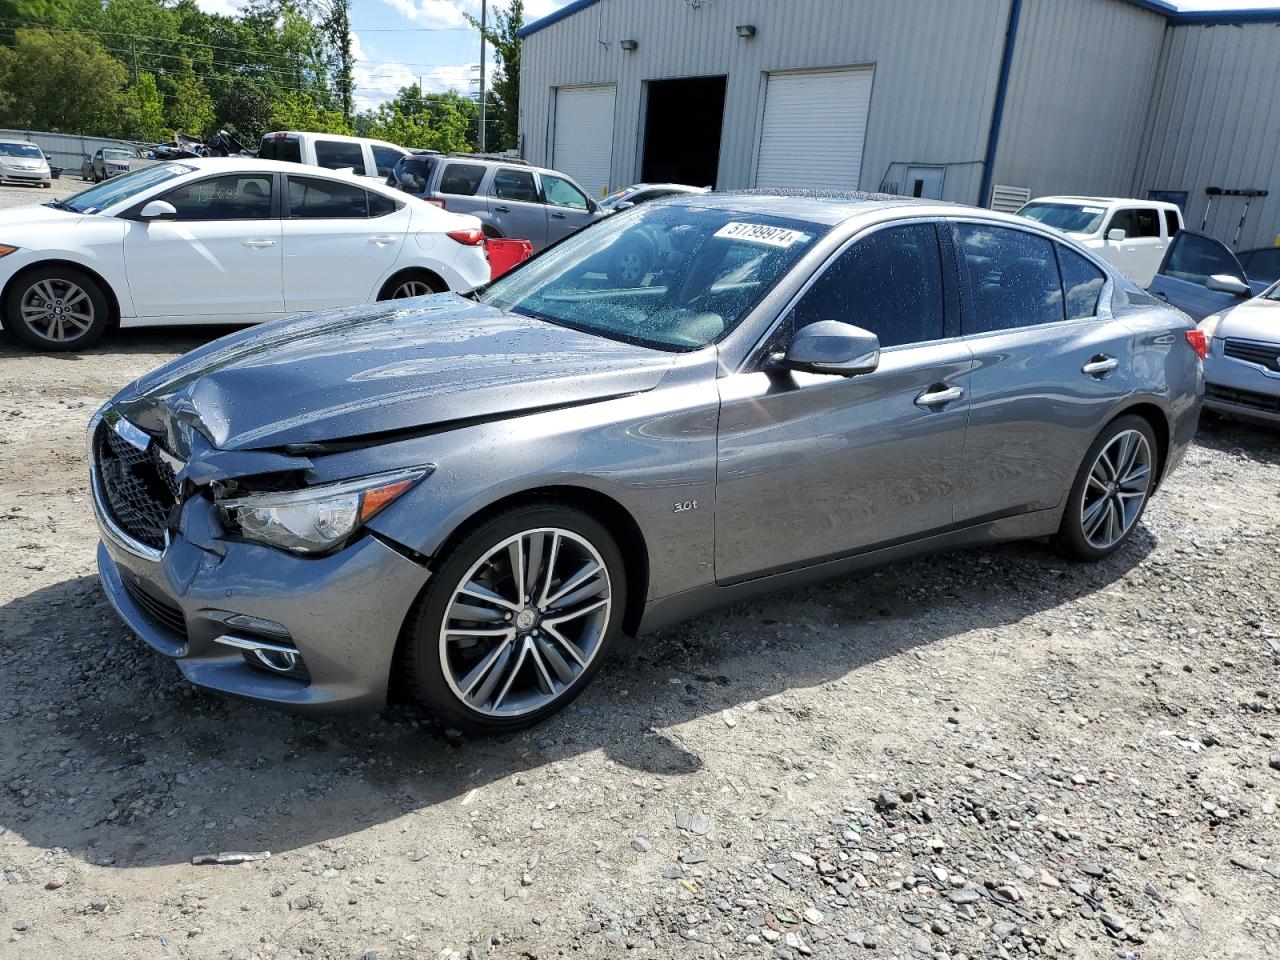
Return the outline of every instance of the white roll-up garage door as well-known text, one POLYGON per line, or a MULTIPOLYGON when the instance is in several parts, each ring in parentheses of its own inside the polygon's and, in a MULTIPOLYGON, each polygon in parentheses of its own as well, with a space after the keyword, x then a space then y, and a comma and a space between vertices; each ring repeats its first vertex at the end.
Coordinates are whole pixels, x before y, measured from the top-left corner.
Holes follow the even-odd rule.
POLYGON ((755 181, 757 187, 858 189, 872 87, 872 66, 824 71, 772 73, 768 78, 755 181))
POLYGON ((552 167, 568 174, 598 200, 607 194, 609 188, 614 130, 615 85, 598 85, 585 87, 560 88, 556 90, 552 167))

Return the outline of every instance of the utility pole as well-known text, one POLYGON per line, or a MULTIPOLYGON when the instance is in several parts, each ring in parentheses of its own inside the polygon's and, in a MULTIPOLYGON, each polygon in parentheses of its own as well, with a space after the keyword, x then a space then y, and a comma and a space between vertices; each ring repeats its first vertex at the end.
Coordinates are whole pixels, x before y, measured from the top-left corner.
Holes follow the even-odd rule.
POLYGON ((481 0, 480 37, 480 71, 479 94, 480 98, 479 115, 479 127, 477 140, 480 154, 486 152, 486 64, 487 0, 481 0))
POLYGON ((133 83, 135 86, 138 84, 139 76, 137 58, 137 44, 136 39, 131 39, 132 57, 132 73, 133 83))

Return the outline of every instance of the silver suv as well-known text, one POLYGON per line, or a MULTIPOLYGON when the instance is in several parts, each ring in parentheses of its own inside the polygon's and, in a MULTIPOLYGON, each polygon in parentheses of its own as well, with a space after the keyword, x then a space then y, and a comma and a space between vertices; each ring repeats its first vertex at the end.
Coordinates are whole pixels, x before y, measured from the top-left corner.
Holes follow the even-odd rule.
POLYGON ((605 211, 572 178, 554 170, 532 166, 519 159, 476 155, 417 154, 399 159, 387 179, 388 185, 457 213, 471 214, 481 219, 486 237, 530 240, 536 252, 606 215, 605 211))

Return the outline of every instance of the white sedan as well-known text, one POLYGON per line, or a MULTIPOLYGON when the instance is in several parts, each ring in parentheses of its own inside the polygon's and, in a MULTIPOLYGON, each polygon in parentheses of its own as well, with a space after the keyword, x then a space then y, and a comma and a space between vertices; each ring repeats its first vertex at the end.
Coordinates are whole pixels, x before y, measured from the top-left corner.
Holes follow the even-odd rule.
POLYGON ((64 200, 0 211, 0 312, 5 330, 32 348, 63 351, 85 348, 110 328, 175 324, 248 324, 320 309, 454 290, 467 291, 489 280, 489 267, 477 218, 451 213, 393 189, 343 173, 289 163, 241 158, 205 158, 168 162, 106 181, 64 200))

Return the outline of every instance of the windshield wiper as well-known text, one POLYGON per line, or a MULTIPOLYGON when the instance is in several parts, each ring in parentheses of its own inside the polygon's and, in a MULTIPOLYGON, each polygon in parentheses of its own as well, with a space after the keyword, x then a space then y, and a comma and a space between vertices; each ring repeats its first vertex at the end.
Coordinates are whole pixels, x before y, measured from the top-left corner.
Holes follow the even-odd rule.
POLYGON ((45 206, 70 212, 80 212, 61 199, 57 199, 44 203, 45 206))

